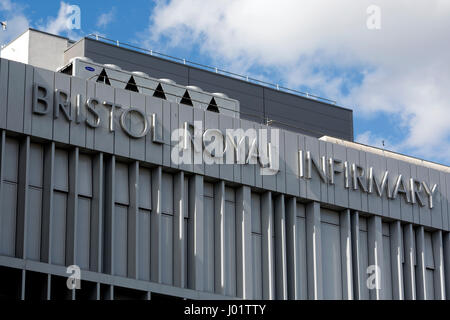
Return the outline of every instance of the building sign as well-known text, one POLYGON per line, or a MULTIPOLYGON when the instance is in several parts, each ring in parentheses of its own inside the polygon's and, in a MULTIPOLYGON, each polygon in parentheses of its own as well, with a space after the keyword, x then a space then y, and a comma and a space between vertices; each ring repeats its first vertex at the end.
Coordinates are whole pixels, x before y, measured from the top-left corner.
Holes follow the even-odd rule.
MULTIPOLYGON (((184 122, 184 128, 177 128, 171 132, 171 141, 175 144, 171 153, 171 161, 176 164, 241 164, 260 165, 260 175, 276 175, 279 171, 279 129, 270 128, 270 143, 268 129, 227 129, 223 130, 211 128, 205 130, 201 121, 194 121, 194 123, 184 122)), ((298 170, 300 179, 313 179, 313 171, 322 183, 334 185, 336 179, 343 179, 345 189, 349 189, 392 199, 402 196, 407 203, 433 208, 433 198, 438 188, 437 184, 430 185, 425 181, 420 181, 410 177, 404 177, 401 173, 395 176, 386 171, 376 173, 373 167, 365 168, 357 164, 335 158, 317 157, 313 156, 310 151, 298 150, 298 170)), ((39 115, 46 115, 52 113, 54 119, 63 118, 70 122, 78 124, 83 122, 91 128, 98 128, 105 120, 111 132, 116 131, 114 118, 119 115, 119 126, 130 138, 137 139, 144 137, 152 130, 152 141, 159 144, 163 143, 162 137, 158 135, 156 114, 151 114, 151 122, 143 111, 135 107, 125 108, 112 102, 102 101, 92 97, 83 99, 81 95, 77 95, 73 113, 69 93, 59 89, 54 90, 53 106, 50 105, 50 90, 39 84, 34 84, 33 89, 33 113, 39 115), (110 110, 107 119, 103 119, 97 109, 98 104, 110 110), (133 124, 126 120, 133 114, 135 115, 133 124), (80 111, 84 107, 84 114, 80 111), (140 131, 136 132, 137 127, 140 131)))
POLYGON ((138 108, 132 107, 123 109, 121 105, 106 101, 101 101, 96 98, 88 98, 84 99, 79 93, 76 97, 75 110, 74 114, 71 113, 72 108, 69 94, 63 90, 56 89, 54 93, 53 106, 50 105, 50 91, 44 86, 36 83, 33 87, 33 105, 32 110, 34 114, 41 115, 48 115, 53 108, 53 118, 56 119, 62 117, 70 122, 74 121, 77 124, 84 122, 87 126, 94 129, 100 127, 103 121, 107 121, 109 129, 112 133, 116 129, 114 120, 116 115, 121 110, 119 126, 129 137, 137 139, 146 136, 151 127, 153 132, 153 143, 163 144, 162 138, 157 134, 156 125, 156 114, 152 114, 150 123, 145 113, 138 108), (102 119, 96 107, 101 105, 109 110, 109 115, 107 119, 102 119), (140 123, 135 123, 137 127, 142 128, 139 132, 135 132, 132 125, 127 123, 127 118, 133 114, 137 116, 132 119, 140 123), (84 115, 81 111, 82 107, 85 110, 84 115))
POLYGON ((320 159, 312 156, 310 151, 299 150, 298 155, 299 161, 298 165, 299 169, 299 177, 305 179, 312 179, 312 172, 315 171, 323 183, 334 185, 336 179, 343 179, 344 183, 344 188, 356 190, 360 189, 362 192, 370 194, 374 193, 380 197, 384 196, 388 199, 396 199, 399 195, 404 197, 406 202, 412 204, 416 203, 422 207, 428 204, 429 208, 433 209, 433 198, 438 186, 438 184, 428 185, 426 181, 420 181, 413 178, 408 178, 400 174, 396 176, 391 175, 387 170, 383 172, 375 172, 374 167, 365 168, 357 164, 331 157, 327 158, 323 156, 320 159))

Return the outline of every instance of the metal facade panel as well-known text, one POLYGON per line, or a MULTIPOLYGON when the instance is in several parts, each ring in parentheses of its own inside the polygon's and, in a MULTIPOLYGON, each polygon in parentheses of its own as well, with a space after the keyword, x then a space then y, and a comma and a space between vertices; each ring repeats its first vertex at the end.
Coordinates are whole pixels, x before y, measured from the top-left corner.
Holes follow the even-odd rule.
POLYGON ((285 131, 285 156, 284 160, 286 164, 286 193, 296 196, 299 196, 300 193, 299 188, 299 178, 298 174, 299 167, 298 163, 299 159, 298 152, 294 151, 298 149, 298 136, 291 132, 285 131))
MULTIPOLYGON (((299 275, 299 279, 296 285, 299 293, 299 298, 303 300, 307 299, 307 284, 307 258, 306 251, 307 253, 306 244, 306 224, 305 219, 303 213, 303 217, 296 215, 297 247, 297 259, 296 263, 297 273, 299 275)), ((303 205, 297 203, 297 208, 302 208, 299 210, 305 210, 303 205)))
POLYGON ((323 299, 342 299, 342 280, 341 259, 340 236, 339 226, 323 222, 321 224, 322 257, 323 275, 323 299))
MULTIPOLYGON (((114 91, 114 98, 115 98, 113 102, 121 106, 121 109, 116 109, 114 119, 115 123, 114 124, 116 127, 114 135, 114 150, 115 154, 126 157, 130 157, 130 139, 124 131, 119 128, 121 113, 130 108, 131 104, 131 92, 123 89, 115 88, 114 91)), ((126 121, 126 123, 131 129, 131 119, 129 117, 126 121)))
POLYGON ((164 134, 163 133, 163 103, 161 99, 148 96, 146 96, 146 112, 148 120, 152 125, 150 130, 151 132, 147 134, 145 138, 146 142, 146 156, 145 158, 148 162, 156 164, 162 164, 162 145, 160 144, 153 143, 153 139, 162 138, 164 134), (155 122, 153 125, 152 120, 154 114, 155 116, 155 122))
POLYGON ((262 237, 260 234, 252 233, 252 266, 253 288, 253 298, 260 300, 263 298, 262 285, 263 280, 262 277, 262 237))
POLYGON ((437 188, 434 193, 433 200, 433 208, 430 212, 431 218, 431 226, 438 229, 443 229, 443 215, 446 213, 442 211, 442 190, 441 188, 446 186, 440 184, 440 179, 439 172, 433 169, 429 169, 429 184, 430 188, 433 188, 433 185, 437 184, 437 188))
POLYGON ((92 160, 91 155, 79 153, 79 165, 78 188, 78 193, 83 196, 92 197, 93 174, 92 165, 92 160))
POLYGON ((91 243, 90 239, 91 233, 91 199, 84 197, 78 197, 78 211, 76 227, 77 251, 76 257, 77 257, 76 263, 83 269, 89 269, 90 263, 90 257, 91 243))
POLYGON ((347 152, 347 158, 349 169, 348 167, 349 173, 349 208, 360 211, 362 210, 362 196, 361 187, 357 182, 355 190, 355 185, 352 173, 352 167, 351 167, 353 163, 357 165, 360 164, 359 150, 349 149, 348 147, 347 152))
POLYGON ((0 249, 2 255, 11 256, 15 255, 16 222, 17 198, 17 184, 13 183, 3 182, 2 189, 2 208, 0 218, 1 216, 0 234, 1 238, 0 249), (10 201, 5 201, 8 199, 10 201))
POLYGON ((173 282, 173 216, 165 215, 167 214, 162 214, 161 233, 162 231, 162 242, 164 246, 161 257, 162 261, 161 260, 162 268, 162 277, 161 281, 162 283, 171 285, 173 282))
POLYGON ((173 168, 179 168, 179 164, 176 163, 172 157, 172 154, 176 148, 178 143, 177 142, 172 140, 172 135, 174 131, 175 130, 179 128, 179 111, 180 105, 176 103, 170 103, 170 122, 171 134, 169 144, 170 142, 170 156, 171 158, 170 163, 170 167, 173 168))
MULTIPOLYGON (((328 196, 328 183, 324 182, 321 181, 320 186, 320 201, 324 203, 329 203, 328 196)), ((327 160, 326 143, 327 142, 319 141, 319 157, 318 159, 320 164, 322 165, 322 157, 325 157, 325 164, 327 160)), ((328 182, 328 177, 329 173, 327 168, 326 170, 327 182, 328 182)))
POLYGON ((99 127, 94 130, 94 147, 95 149, 103 152, 112 153, 114 152, 114 134, 111 130, 110 125, 110 109, 112 108, 102 104, 105 102, 113 102, 114 93, 114 89, 110 86, 99 83, 95 83, 95 96, 98 100, 99 104, 95 106, 95 109, 98 113, 101 119, 99 127))
MULTIPOLYGON (((311 179, 306 180, 306 198, 316 201, 320 201, 321 195, 320 196, 321 190, 321 181, 318 173, 312 168, 311 179)), ((311 151, 311 156, 315 156, 317 158, 316 160, 320 161, 318 155, 320 154, 319 149, 319 140, 306 136, 305 137, 305 151, 311 151)))
POLYGON ((0 128, 6 128, 7 122, 6 124, 7 118, 7 108, 8 100, 7 102, 8 86, 8 69, 9 61, 4 59, 0 59, 0 114, 0 128))
POLYGON ((121 276, 127 276, 127 214, 128 206, 119 205, 115 205, 113 218, 114 220, 114 236, 113 240, 114 260, 114 274, 121 276))
POLYGON ((203 228, 205 234, 204 239, 204 259, 205 263, 204 268, 204 285, 205 291, 214 292, 214 207, 213 186, 209 183, 205 183, 204 186, 204 230, 203 228))
MULTIPOLYGON (((397 219, 403 218, 403 216, 405 216, 409 218, 413 216, 413 207, 411 203, 408 203, 403 194, 399 194, 398 196, 400 199, 400 210, 399 214, 396 213, 390 217, 397 219)), ((401 161, 399 162, 398 163, 398 170, 399 174, 401 174, 404 182, 407 189, 409 184, 408 178, 411 174, 410 175, 411 170, 410 165, 407 163, 401 161)), ((410 198, 410 195, 407 195, 408 198, 410 198)))
POLYGON ((344 163, 347 159, 346 150, 347 149, 342 146, 335 144, 333 144, 332 148, 335 159, 341 160, 341 164, 337 166, 344 172, 336 174, 335 179, 335 189, 334 200, 336 205, 341 206, 347 208, 349 203, 349 190, 345 188, 344 167, 344 163))
MULTIPOLYGON (((193 119, 194 115, 193 114, 193 107, 187 105, 181 104, 179 106, 179 122, 177 126, 176 127, 180 129, 184 129, 184 123, 186 122, 192 124, 193 124, 193 119)), ((183 163, 179 165, 180 170, 189 171, 189 172, 193 172, 193 153, 191 153, 191 162, 189 163, 183 163)), ((191 146, 192 148, 192 143, 191 146)))
POLYGON ((439 172, 440 183, 439 184, 439 190, 441 198, 441 203, 442 223, 442 229, 447 231, 449 230, 448 226, 449 214, 448 203, 447 198, 448 200, 447 193, 447 187, 446 178, 447 174, 443 172, 439 172))
POLYGON ((43 148, 41 144, 31 143, 30 146, 30 173, 29 182, 30 186, 42 188, 43 184, 43 148))
MULTIPOLYGON (((383 158, 377 155, 370 153, 366 153, 366 160, 367 168, 373 167, 374 173, 374 177, 378 182, 382 178, 382 174, 385 170, 384 162, 385 163, 383 158)), ((381 215, 383 212, 383 202, 385 195, 379 196, 374 189, 373 192, 368 195, 368 211, 376 213, 381 215)))
POLYGON ((29 187, 29 191, 28 203, 29 209, 27 217, 27 233, 26 258, 34 260, 40 260, 41 234, 42 208, 42 188, 29 187))
MULTIPOLYGON (((86 143, 85 141, 86 148, 93 149, 94 149, 94 133, 96 129, 86 126, 86 143)), ((95 83, 91 81, 86 81, 86 97, 96 97, 96 83, 95 83)), ((91 121, 95 121, 95 117, 88 115, 90 116, 85 116, 91 121)), ((95 105, 92 107, 96 110, 100 107, 95 105)))
POLYGON ((227 156, 234 160, 235 158, 235 150, 231 143, 228 140, 226 129, 230 129, 233 128, 233 118, 225 116, 219 118, 219 125, 218 129, 223 133, 224 139, 223 144, 224 142, 224 151, 227 145, 226 151, 223 156, 223 164, 219 166, 219 174, 220 178, 229 181, 233 181, 234 175, 234 164, 227 164, 227 156))
POLYGON ((260 234, 262 233, 261 226, 261 210, 260 205, 261 201, 260 196, 259 194, 253 192, 252 195, 251 200, 251 204, 252 228, 252 232, 255 233, 260 234))
POLYGON ((151 173, 150 169, 142 167, 140 167, 139 170, 139 207, 144 209, 151 210, 151 173))
MULTIPOLYGON (((432 221, 431 218, 432 214, 430 209, 428 205, 427 197, 425 195, 424 200, 426 205, 424 207, 420 207, 419 210, 420 224, 422 224, 426 226, 431 226, 432 221)), ((417 169, 417 177, 419 180, 427 182, 428 185, 430 185, 430 169, 423 167, 418 166, 417 169)))
POLYGON ((5 127, 9 130, 17 132, 23 132, 24 109, 25 85, 25 64, 20 63, 13 61, 9 61, 9 77, 7 82, 8 86, 8 96, 6 118, 7 116, 6 122, 7 126, 5 127))
MULTIPOLYGON (((286 191, 286 162, 284 161, 286 152, 285 143, 285 132, 280 130, 279 135, 279 150, 278 148, 279 157, 283 160, 279 161, 279 170, 276 175, 276 186, 277 184, 276 191, 278 192, 285 193, 286 191)), ((255 173, 256 173, 260 170, 257 166, 255 169, 255 173)), ((273 142, 270 134, 270 142, 272 142, 275 146, 275 144, 274 140, 273 142)), ((269 131, 275 130, 277 129, 270 128, 269 131)))
POLYGON ((172 215, 174 214, 173 207, 173 178, 172 174, 164 172, 163 171, 162 178, 162 193, 161 191, 162 202, 161 211, 165 214, 172 215))
POLYGON ((127 205, 130 203, 129 190, 129 186, 128 182, 129 180, 128 165, 124 163, 120 162, 116 162, 115 167, 115 179, 116 183, 115 190, 115 202, 127 205))
MULTIPOLYGON (((145 160, 146 151, 145 150, 146 147, 145 138, 137 139, 130 138, 130 157, 134 159, 141 160, 145 160)), ((146 99, 144 95, 133 92, 131 92, 131 107, 135 108, 141 111, 145 116, 146 110, 146 99)), ((137 134, 143 131, 144 129, 143 119, 134 112, 129 114, 130 118, 131 128, 133 133, 137 134)))
POLYGON ((31 134, 31 123, 33 103, 33 88, 34 68, 30 65, 25 65, 25 91, 24 96, 23 119, 23 133, 27 134, 31 134))
MULTIPOLYGON (((336 202, 335 197, 336 190, 335 189, 335 184, 333 184, 329 183, 327 186, 327 191, 328 203, 333 204, 337 203, 336 202)), ((326 162, 330 161, 330 158, 334 158, 333 153, 333 144, 326 142, 326 154, 323 155, 326 157, 326 162)), ((328 175, 330 175, 329 171, 327 168, 328 175)), ((333 166, 334 168, 334 163, 333 166)))
MULTIPOLYGON (((399 173, 399 162, 395 160, 390 158, 386 158, 387 164, 386 168, 389 172, 389 177, 390 177, 389 183, 391 190, 393 190, 395 185, 395 179, 398 177, 399 173), (394 179, 390 178, 394 177, 394 179)), ((396 199, 391 199, 389 202, 389 217, 396 218, 394 217, 400 218, 401 216, 401 201, 405 200, 401 200, 402 196, 399 194, 396 199)))
POLYGON ((68 163, 68 154, 66 150, 61 149, 57 148, 55 151, 55 157, 54 180, 54 188, 58 190, 65 191, 67 192, 69 188, 68 163))
POLYGON ((52 244, 51 260, 53 264, 65 265, 65 261, 66 225, 67 201, 67 194, 62 192, 54 191, 54 202, 53 206, 54 210, 54 214, 52 218, 52 228, 51 232, 52 238, 51 240, 52 244))
MULTIPOLYGON (((382 271, 382 275, 383 295, 384 299, 392 300, 393 296, 392 276, 392 272, 391 249, 391 242, 390 235, 383 235, 383 254, 384 262, 382 271)), ((383 223, 383 227, 388 224, 387 223, 383 223)))
MULTIPOLYGON (((56 90, 60 90, 66 93, 66 95, 59 94, 59 98, 58 97, 58 93, 55 91, 54 96, 55 101, 54 110, 54 116, 58 111, 59 115, 58 118, 53 120, 53 140, 59 142, 65 143, 69 143, 70 133, 70 121, 66 118, 62 109, 57 103, 58 99, 60 100, 61 104, 64 104, 65 99, 69 104, 71 100, 70 92, 71 88, 71 81, 72 77, 68 75, 60 73, 54 73, 55 89, 56 90)), ((69 117, 73 117, 73 110, 69 107, 69 117)))
POLYGON ((70 83, 70 92, 71 112, 73 121, 70 123, 70 127, 69 131, 70 133, 69 140, 70 144, 75 145, 81 147, 85 147, 86 143, 86 125, 84 121, 87 118, 85 105, 84 100, 87 96, 86 88, 87 84, 83 79, 72 77, 70 83), (76 120, 79 112, 79 121, 76 120), (79 99, 79 105, 79 111, 77 105, 79 99))
POLYGON ((47 139, 53 139, 53 117, 51 116, 53 113, 53 103, 54 79, 55 77, 53 72, 35 67, 34 70, 34 83, 41 85, 48 88, 47 97, 48 108, 48 112, 46 115, 32 114, 32 128, 31 133, 35 136, 47 139))
POLYGON ((139 236, 138 241, 138 255, 139 259, 138 268, 138 278, 142 280, 150 280, 150 218, 150 212, 146 210, 140 209, 138 217, 138 232, 139 236))
POLYGON ((163 137, 163 159, 162 164, 167 167, 171 167, 172 162, 171 159, 171 135, 172 131, 171 120, 171 105, 168 101, 162 100, 162 115, 163 137))
POLYGON ((225 200, 225 232, 224 236, 225 246, 224 260, 225 266, 225 294, 227 295, 236 296, 236 206, 234 201, 225 200))

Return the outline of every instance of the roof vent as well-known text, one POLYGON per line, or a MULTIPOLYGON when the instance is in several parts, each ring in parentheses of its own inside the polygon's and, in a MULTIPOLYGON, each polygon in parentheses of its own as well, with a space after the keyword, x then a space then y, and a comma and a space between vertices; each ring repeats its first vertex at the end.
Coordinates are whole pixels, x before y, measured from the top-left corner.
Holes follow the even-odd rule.
POLYGON ((160 83, 159 83, 155 90, 154 94, 152 95, 155 97, 161 98, 162 99, 166 99, 166 97, 163 89, 160 83))
POLYGON ((193 104, 190 96, 187 90, 186 90, 180 102, 181 104, 190 105, 188 106, 193 106, 193 104))
POLYGON ((73 61, 77 60, 86 62, 93 63, 93 60, 87 57, 79 56, 75 57, 74 57, 69 60, 69 63, 73 63, 73 61))
POLYGON ((122 70, 120 67, 114 64, 104 64, 104 67, 111 69, 120 70, 118 71, 122 70))
POLYGON ((150 78, 149 75, 143 72, 139 71, 132 71, 132 75, 133 74, 140 77, 146 78, 150 78))
POLYGON ((214 98, 212 98, 207 108, 207 112, 208 111, 219 113, 219 109, 216 102, 214 98))
POLYGON ((186 86, 187 89, 198 91, 202 92, 203 91, 200 87, 192 85, 186 86))
POLYGON ((229 97, 225 94, 223 93, 219 93, 215 92, 217 93, 213 93, 211 94, 217 97, 223 98, 227 98, 229 97))
POLYGON ((139 91, 133 76, 131 76, 126 86, 125 85, 125 90, 133 91, 135 92, 139 92, 139 91))
POLYGON ((175 85, 176 83, 175 81, 170 79, 163 78, 158 80, 160 80, 160 81, 168 84, 172 84, 175 85))
POLYGON ((107 74, 105 69, 103 69, 99 75, 96 81, 96 82, 101 83, 103 83, 107 85, 111 85, 107 74))

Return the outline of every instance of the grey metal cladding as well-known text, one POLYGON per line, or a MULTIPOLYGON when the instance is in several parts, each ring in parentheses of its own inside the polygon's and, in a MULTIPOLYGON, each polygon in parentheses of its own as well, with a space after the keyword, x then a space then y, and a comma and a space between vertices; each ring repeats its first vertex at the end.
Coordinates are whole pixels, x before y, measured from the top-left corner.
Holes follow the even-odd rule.
POLYGON ((6 128, 7 114, 7 102, 8 82, 8 69, 9 61, 1 58, 0 63, 0 128, 6 128))
MULTIPOLYGON (((130 153, 130 139, 126 133, 121 130, 117 130, 115 133, 114 148, 115 153, 125 157, 129 157, 130 153)), ((125 89, 115 88, 114 90, 115 94, 115 98, 114 103, 118 104, 124 109, 130 108, 131 104, 131 92, 125 89)), ((116 126, 119 126, 120 120, 120 116, 119 112, 116 112, 114 121, 116 126)), ((127 120, 128 124, 130 124, 130 119, 127 120)))
MULTIPOLYGON (((221 165, 182 165, 181 169, 187 173, 196 173, 213 178, 278 192, 308 200, 320 201, 324 204, 341 209, 347 208, 435 228, 449 229, 449 204, 450 184, 448 172, 431 169, 427 167, 329 142, 325 142, 312 137, 280 129, 280 170, 277 175, 261 175, 259 165, 243 165, 235 164, 221 168, 221 165), (438 185, 434 201, 434 208, 430 210, 428 204, 428 198, 423 194, 424 205, 406 203, 404 196, 399 194, 396 199, 388 199, 386 192, 381 198, 374 191, 371 195, 361 191, 361 187, 354 191, 351 180, 348 190, 344 185, 344 174, 336 174, 334 185, 322 182, 316 170, 312 170, 312 179, 299 178, 298 150, 307 151, 320 162, 320 157, 339 159, 342 163, 347 161, 349 166, 354 163, 366 169, 373 167, 378 181, 385 170, 389 171, 390 179, 389 183, 391 190, 399 173, 407 180, 411 177, 426 182, 429 186, 438 185)), ((153 132, 149 132, 143 139, 133 139, 134 151, 130 154, 131 145, 130 138, 126 137, 116 123, 115 131, 110 133, 109 122, 109 109, 101 105, 96 106, 103 119, 101 128, 92 129, 82 123, 68 122, 62 112, 55 120, 51 113, 45 115, 31 114, 30 122, 22 127, 21 132, 26 134, 30 132, 33 138, 43 138, 47 141, 59 141, 61 145, 55 151, 54 184, 55 189, 61 192, 68 192, 68 154, 63 145, 79 146, 84 149, 103 152, 140 161, 146 166, 162 165, 166 168, 180 169, 171 160, 171 152, 174 144, 171 140, 171 132, 175 129, 183 127, 185 121, 202 120, 205 128, 219 128, 223 130, 230 128, 267 128, 270 138, 270 127, 246 120, 235 118, 165 101, 160 99, 109 87, 102 84, 85 81, 37 68, 30 67, 16 67, 20 64, 12 64, 21 71, 24 84, 28 76, 33 76, 33 81, 20 88, 31 90, 31 83, 41 84, 51 92, 56 88, 67 90, 70 95, 72 103, 76 102, 76 95, 84 93, 85 97, 95 97, 101 102, 106 101, 118 103, 124 108, 132 105, 146 112, 148 121, 155 113, 157 122, 156 131, 158 136, 162 137, 163 144, 153 143, 153 132)), ((9 61, 2 59, 0 63, 0 77, 3 77, 5 68, 9 68, 9 61)), ((6 92, 1 92, 1 98, 14 97, 5 88, 6 92)), ((53 109, 53 95, 48 94, 49 108, 53 109)), ((6 117, 5 129, 9 127, 9 121, 16 122, 14 118, 6 117)), ((8 156, 2 166, 7 166, 9 161, 14 161, 13 167, 18 164, 8 156)), ((15 171, 3 170, 4 180, 15 171)), ((21 102, 26 107, 27 113, 32 111, 25 100, 21 102)), ((7 137, 5 147, 9 148, 11 140, 7 137)), ((10 105, 7 99, 2 107, 10 105)), ((62 202, 61 194, 56 201, 62 202)), ((72 115, 76 112, 72 104, 72 115)), ((31 170, 30 178, 36 173, 31 170)), ((21 117, 25 120, 26 111, 21 117)), ((80 181, 84 186, 88 183, 80 181)))
POLYGON ((102 106, 103 101, 109 102, 113 101, 114 95, 114 88, 101 83, 95 83, 95 96, 98 100, 99 104, 95 106, 96 111, 99 113, 102 120, 99 127, 94 130, 94 148, 97 150, 109 153, 114 153, 114 132, 110 132, 109 114, 109 110, 104 106, 102 106))
MULTIPOLYGON (((145 160, 146 150, 145 152, 146 146, 145 139, 130 139, 130 157, 141 161, 145 160)), ((144 95, 133 92, 131 92, 131 107, 141 110, 144 115, 146 114, 146 96, 144 95)), ((130 122, 134 132, 140 132, 145 129, 142 123, 139 118, 135 113, 130 113, 130 122)), ((146 121, 149 121, 148 117, 146 121)))
MULTIPOLYGON (((31 131, 32 135, 46 139, 53 139, 53 130, 52 117, 44 117, 37 115, 33 113, 32 116, 31 131)), ((47 70, 35 67, 34 70, 34 83, 39 84, 51 89, 47 94, 48 99, 47 101, 49 110, 49 114, 53 113, 53 98, 54 83, 55 73, 47 70)))
MULTIPOLYGON (((53 140, 57 142, 69 143, 70 133, 70 122, 66 121, 55 121, 53 124, 53 140)), ((55 73, 55 90, 61 90, 69 94, 67 99, 71 99, 70 94, 71 90, 71 81, 72 77, 65 74, 59 73, 55 73)), ((64 113, 59 110, 59 117, 64 117, 64 113)), ((55 98, 57 97, 58 93, 55 91, 55 98)), ((58 107, 54 105, 54 108, 58 108, 58 107)), ((59 98, 64 100, 64 97, 59 98)))
POLYGON ((145 152, 146 150, 146 154, 145 161, 153 163, 162 165, 162 150, 163 146, 160 144, 153 143, 154 135, 157 135, 157 137, 163 137, 163 126, 162 122, 163 116, 163 100, 149 96, 146 96, 146 113, 149 120, 153 120, 153 113, 155 116, 155 124, 156 128, 150 133, 145 137, 146 145, 145 152))
MULTIPOLYGON (((81 79, 72 76, 70 83, 71 84, 70 93, 72 118, 76 120, 77 114, 77 105, 78 95, 80 95, 82 101, 87 96, 86 89, 87 83, 81 79)), ((83 120, 79 123, 75 123, 78 121, 74 121, 70 123, 70 136, 69 140, 70 144, 82 147, 86 147, 86 125, 83 120)), ((81 105, 79 111, 80 115, 80 119, 86 118, 86 110, 81 105)))
POLYGON ((9 77, 7 82, 8 86, 7 118, 7 129, 12 131, 23 132, 24 101, 25 85, 25 64, 20 63, 13 61, 9 61, 9 77))

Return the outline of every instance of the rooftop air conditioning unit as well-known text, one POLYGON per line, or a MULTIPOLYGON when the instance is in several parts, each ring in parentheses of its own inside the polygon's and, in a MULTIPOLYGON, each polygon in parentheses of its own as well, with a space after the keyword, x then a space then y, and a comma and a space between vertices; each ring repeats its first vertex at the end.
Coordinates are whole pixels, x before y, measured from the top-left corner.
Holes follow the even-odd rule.
POLYGON ((102 83, 116 88, 120 88, 164 99, 168 101, 187 105, 204 110, 224 114, 232 117, 239 118, 240 105, 238 100, 232 99, 221 93, 209 93, 196 86, 183 86, 170 79, 156 79, 141 71, 135 71, 131 72, 123 70, 120 67, 113 64, 99 64, 86 57, 75 57, 70 60, 68 64, 58 69, 57 71, 88 80, 102 83))

